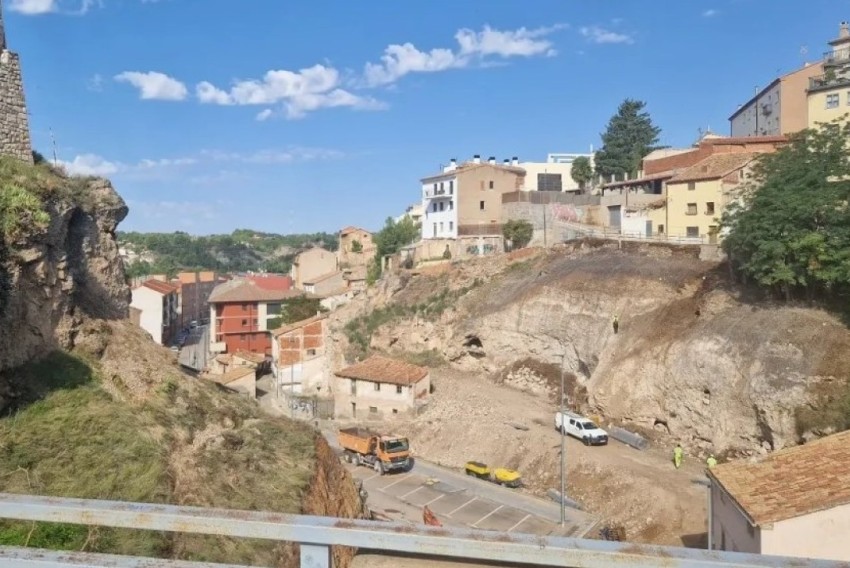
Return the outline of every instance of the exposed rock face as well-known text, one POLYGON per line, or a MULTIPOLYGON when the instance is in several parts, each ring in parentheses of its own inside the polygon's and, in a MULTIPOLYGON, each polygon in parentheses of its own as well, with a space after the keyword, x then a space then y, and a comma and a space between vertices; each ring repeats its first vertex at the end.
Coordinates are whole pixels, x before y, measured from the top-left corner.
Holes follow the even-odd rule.
POLYGON ((491 375, 524 358, 561 366, 587 389, 586 410, 651 432, 656 425, 693 446, 720 452, 725 449, 747 452, 793 445, 798 441, 793 410, 810 400, 811 387, 826 378, 844 378, 850 375, 850 332, 834 317, 820 310, 744 303, 727 286, 718 264, 699 261, 699 251, 642 246, 628 252, 613 247, 576 247, 504 272, 483 287, 475 289, 442 316, 441 326, 411 319, 383 328, 373 336, 373 346, 414 352, 437 347, 458 368, 491 375), (613 315, 619 315, 619 334, 613 334, 613 315))
MULTIPOLYGON (((0 371, 16 367, 59 347, 70 348, 74 346, 75 337, 84 318, 121 319, 128 317, 130 294, 114 234, 118 224, 128 213, 128 207, 107 180, 91 179, 84 203, 53 199, 46 204, 51 219, 47 230, 33 235, 23 242, 4 248, 0 244, 0 330, 0 371)), ((0 383, 0 408, 3 407, 3 385, 0 383)))

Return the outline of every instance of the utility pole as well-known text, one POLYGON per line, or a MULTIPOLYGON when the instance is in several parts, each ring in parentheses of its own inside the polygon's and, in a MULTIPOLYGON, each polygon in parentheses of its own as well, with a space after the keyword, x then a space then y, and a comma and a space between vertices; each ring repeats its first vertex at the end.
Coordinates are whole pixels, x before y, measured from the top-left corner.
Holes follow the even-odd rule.
POLYGON ((57 149, 54 133, 51 126, 50 131, 52 146, 53 158, 54 166, 58 166, 57 149))
POLYGON ((559 410, 561 414, 561 430, 560 435, 561 439, 560 458, 560 479, 561 485, 560 492, 561 496, 560 503, 560 525, 565 527, 565 502, 566 498, 565 491, 565 447, 564 420, 565 418, 563 413, 564 409, 563 405, 564 395, 564 381, 565 383, 564 368, 565 354, 562 355, 559 410))

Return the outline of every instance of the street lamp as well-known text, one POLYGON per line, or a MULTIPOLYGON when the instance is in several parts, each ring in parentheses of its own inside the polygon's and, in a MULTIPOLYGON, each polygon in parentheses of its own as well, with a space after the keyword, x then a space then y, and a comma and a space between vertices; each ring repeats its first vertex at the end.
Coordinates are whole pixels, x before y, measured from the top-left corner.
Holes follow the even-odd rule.
POLYGON ((560 493, 561 497, 560 502, 560 523, 562 527, 565 525, 565 505, 566 501, 565 488, 565 445, 563 404, 565 387, 564 389, 565 376, 564 372, 565 352, 562 356, 560 378, 560 398, 559 402, 560 424, 560 430, 559 432, 561 440, 560 459, 560 493))

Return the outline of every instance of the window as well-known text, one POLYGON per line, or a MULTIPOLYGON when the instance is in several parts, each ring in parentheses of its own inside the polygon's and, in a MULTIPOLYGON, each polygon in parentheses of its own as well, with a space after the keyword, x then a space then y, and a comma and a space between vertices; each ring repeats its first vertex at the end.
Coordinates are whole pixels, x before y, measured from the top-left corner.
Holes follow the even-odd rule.
POLYGON ((441 201, 439 204, 439 209, 440 211, 444 211, 445 203, 441 201))
POLYGON ((453 195, 454 185, 454 180, 450 180, 449 183, 449 194, 452 195, 453 195))
POLYGON ((310 356, 315 356, 316 354, 316 349, 307 349, 307 355, 310 356))
POLYGON ((437 190, 438 185, 436 182, 433 185, 433 189, 435 193, 437 190))
POLYGON ((537 175, 537 191, 549 191, 562 192, 562 178, 561 174, 554 174, 542 173, 537 175))
POLYGON ((243 327, 248 325, 248 320, 247 319, 243 319, 241 320, 241 324, 243 327))
POLYGON ((373 383, 374 385, 374 391, 379 392, 380 390, 381 384, 376 382, 377 383, 373 383))
POLYGON ((699 236, 699 227, 691 226, 686 228, 686 236, 689 238, 698 238, 699 236))
POLYGON ((847 91, 847 106, 850 106, 850 91, 847 91))
POLYGON ((489 189, 494 189, 494 181, 490 180, 489 183, 489 189))
POLYGON ((449 231, 453 231, 453 221, 449 221, 449 231))
POLYGON ((433 212, 436 212, 438 207, 437 202, 435 202, 432 204, 432 208, 433 212))
POLYGON ((253 324, 255 327, 258 323, 258 320, 259 319, 255 318, 253 320, 253 324))
POLYGON ((393 415, 397 415, 398 414, 398 410, 396 409, 392 409, 392 413, 393 415))
POLYGON ((355 379, 351 379, 350 382, 350 393, 351 395, 355 395, 357 394, 357 390, 356 386, 357 384, 355 379))
POLYGON ((687 205, 687 209, 686 214, 689 215, 696 215, 697 213, 697 203, 688 203, 687 205))
POLYGON ((371 406, 369 409, 370 414, 377 414, 378 410, 377 407, 371 406))
POLYGON ((401 385, 397 385, 396 388, 396 393, 398 394, 402 394, 403 392, 403 388, 401 385))
POLYGON ((280 315, 281 313, 281 304, 277 303, 279 304, 267 304, 267 314, 270 315, 280 315))
POLYGON ((439 225, 440 229, 440 232, 442 232, 444 227, 444 223, 442 222, 441 221, 439 225))
POLYGON ((482 212, 485 208, 485 201, 480 201, 479 208, 482 212))
POLYGON ((450 211, 453 210, 453 201, 450 201, 449 204, 449 209, 450 211))
POLYGON ((687 189, 690 190, 695 190, 695 182, 688 182, 687 189))
POLYGON ((437 232, 437 223, 433 223, 433 236, 437 237, 436 236, 437 232))
POLYGON ((247 303, 243 303, 242 306, 242 310, 244 311, 248 311, 248 309, 249 305, 247 303))
POLYGON ((828 94, 826 97, 826 108, 829 109, 837 108, 839 105, 839 94, 828 94))
POLYGON ((708 215, 714 215, 715 213, 715 206, 714 202, 707 202, 706 205, 706 209, 705 214, 708 215))
POLYGON ((440 182, 439 187, 440 191, 443 191, 444 189, 444 182, 440 182))
POLYGON ((664 226, 663 224, 659 224, 657 230, 659 235, 660 234, 664 234, 664 226))

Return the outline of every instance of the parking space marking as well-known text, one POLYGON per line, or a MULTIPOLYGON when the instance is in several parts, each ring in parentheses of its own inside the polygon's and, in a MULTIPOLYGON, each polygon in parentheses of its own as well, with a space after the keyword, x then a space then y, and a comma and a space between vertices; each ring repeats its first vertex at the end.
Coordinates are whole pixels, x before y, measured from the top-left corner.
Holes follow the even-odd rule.
POLYGON ((377 473, 373 473, 372 475, 368 477, 363 479, 364 483, 366 481, 370 481, 375 478, 381 475, 382 474, 377 473))
POLYGON ((526 516, 507 530, 507 532, 511 532, 532 516, 531 514, 527 514, 526 516))
POLYGON ((424 504, 424 506, 426 506, 430 505, 440 499, 446 496, 445 492, 444 494, 442 494, 424 504))
POLYGON ((499 505, 498 507, 483 517, 481 518, 472 525, 470 525, 474 528, 477 528, 478 524, 482 522, 488 518, 502 508, 503 508, 503 505, 499 505))
POLYGON ((405 494, 400 496, 399 498, 403 500, 405 499, 409 496, 423 488, 423 486, 418 486, 420 487, 417 487, 405 494))
POLYGON ((412 476, 411 475, 407 475, 402 477, 395 481, 385 486, 380 488, 381 491, 385 491, 390 488, 404 481, 408 478, 412 476))
POLYGON ((446 515, 446 516, 451 517, 452 515, 471 503, 477 499, 477 497, 474 497, 458 507, 446 515))

